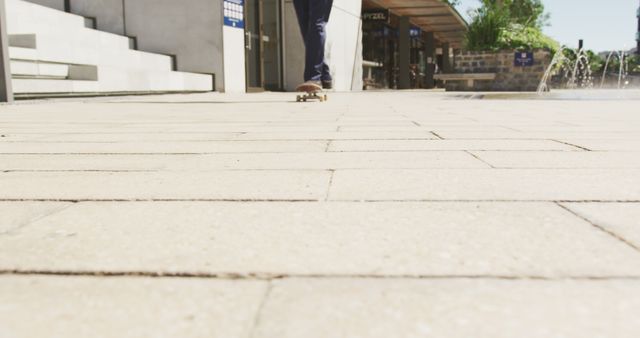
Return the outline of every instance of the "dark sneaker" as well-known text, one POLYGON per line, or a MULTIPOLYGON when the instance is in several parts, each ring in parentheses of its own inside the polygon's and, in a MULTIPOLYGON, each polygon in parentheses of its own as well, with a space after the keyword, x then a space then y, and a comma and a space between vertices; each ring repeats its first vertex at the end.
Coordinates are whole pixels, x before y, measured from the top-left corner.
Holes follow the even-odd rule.
POLYGON ((328 89, 332 89, 333 87, 332 81, 322 81, 322 88, 326 90, 328 89))

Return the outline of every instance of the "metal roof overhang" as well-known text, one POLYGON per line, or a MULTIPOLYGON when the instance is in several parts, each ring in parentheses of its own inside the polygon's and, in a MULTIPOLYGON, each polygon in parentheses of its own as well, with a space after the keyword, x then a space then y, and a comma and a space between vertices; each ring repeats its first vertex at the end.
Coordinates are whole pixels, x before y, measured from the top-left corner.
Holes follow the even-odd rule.
POLYGON ((449 43, 451 47, 458 48, 462 46, 468 26, 466 22, 455 8, 441 0, 364 0, 365 8, 376 8, 374 7, 389 9, 394 15, 409 17, 411 23, 426 32, 433 32, 437 40, 441 43, 449 43))

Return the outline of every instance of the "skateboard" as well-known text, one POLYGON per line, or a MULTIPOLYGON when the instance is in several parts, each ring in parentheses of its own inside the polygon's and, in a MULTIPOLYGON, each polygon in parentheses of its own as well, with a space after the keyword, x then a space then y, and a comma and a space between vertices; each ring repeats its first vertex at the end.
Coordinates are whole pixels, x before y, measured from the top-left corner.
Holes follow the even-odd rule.
POLYGON ((296 102, 306 102, 309 100, 319 100, 320 102, 324 102, 328 100, 328 96, 326 94, 322 94, 322 88, 316 85, 302 84, 297 89, 298 92, 307 92, 303 95, 296 95, 296 102))

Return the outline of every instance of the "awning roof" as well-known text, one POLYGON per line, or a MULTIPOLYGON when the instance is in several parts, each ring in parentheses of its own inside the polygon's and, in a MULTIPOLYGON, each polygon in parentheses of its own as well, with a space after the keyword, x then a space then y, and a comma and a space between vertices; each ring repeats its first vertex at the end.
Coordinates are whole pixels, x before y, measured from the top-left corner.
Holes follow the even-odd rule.
POLYGON ((429 32, 434 32, 436 38, 442 43, 449 43, 453 47, 460 47, 464 40, 464 36, 467 29, 467 23, 457 11, 450 5, 441 0, 365 0, 365 7, 376 7, 388 9, 396 15, 409 17, 412 24, 419 27, 424 31, 429 32))

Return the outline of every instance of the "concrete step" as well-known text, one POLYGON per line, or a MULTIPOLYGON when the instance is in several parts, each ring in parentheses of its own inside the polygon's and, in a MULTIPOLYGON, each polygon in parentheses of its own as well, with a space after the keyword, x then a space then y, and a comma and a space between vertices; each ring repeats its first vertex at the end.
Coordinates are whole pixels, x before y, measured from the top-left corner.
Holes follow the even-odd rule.
POLYGON ((9 47, 9 56, 11 59, 26 60, 31 60, 36 61, 37 59, 38 54, 36 50, 34 49, 29 48, 13 47, 9 47))
POLYGON ((40 77, 59 78, 66 79, 69 75, 69 65, 52 63, 44 63, 31 61, 11 60, 10 65, 11 73, 14 78, 18 76, 31 76, 40 77))
POLYGON ((57 79, 40 79, 36 78, 28 79, 17 78, 12 80, 13 89, 15 94, 28 94, 57 93, 89 92, 98 92, 98 81, 61 80, 57 79))
POLYGON ((36 49, 36 38, 35 34, 8 34, 8 45, 11 47, 15 47, 31 49, 36 49))
POLYGON ((161 92, 194 91, 204 92, 213 90, 213 78, 209 75, 169 71, 165 72, 153 71, 135 71, 106 67, 98 67, 98 81, 90 81, 32 78, 14 78, 12 81, 14 92, 18 94, 51 93, 97 93, 120 92, 161 92))
POLYGON ((70 45, 86 47, 87 46, 100 46, 100 48, 105 49, 130 50, 130 42, 128 38, 121 36, 85 28, 74 28, 65 30, 51 29, 45 32, 41 32, 24 34, 14 34, 9 30, 9 46, 17 47, 38 49, 42 46, 51 47, 43 43, 49 41, 53 41, 59 44, 70 45))
POLYGON ((129 40, 125 38, 127 48, 116 48, 105 45, 100 41, 89 39, 82 40, 78 39, 74 40, 62 38, 58 35, 39 34, 29 38, 22 34, 22 43, 18 46, 11 46, 9 52, 10 58, 15 59, 77 64, 103 65, 127 69, 168 71, 173 70, 173 59, 169 56, 128 49, 129 40), (27 41, 32 41, 35 48, 25 48, 27 41))
POLYGON ((173 71, 174 60, 169 56, 137 51, 130 48, 131 40, 127 37, 99 31, 85 27, 85 18, 23 1, 19 0, 7 0, 9 43, 9 55, 11 62, 14 92, 19 95, 56 95, 97 93, 156 92, 213 91, 213 75, 196 74, 173 71))
POLYGON ((13 78, 27 78, 50 79, 64 79, 81 80, 98 81, 98 71, 97 66, 87 65, 80 65, 56 63, 38 61, 24 60, 10 60, 11 72, 13 78))

